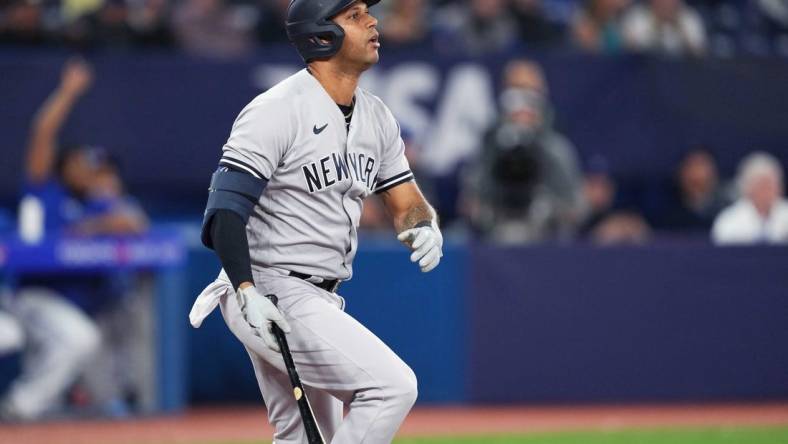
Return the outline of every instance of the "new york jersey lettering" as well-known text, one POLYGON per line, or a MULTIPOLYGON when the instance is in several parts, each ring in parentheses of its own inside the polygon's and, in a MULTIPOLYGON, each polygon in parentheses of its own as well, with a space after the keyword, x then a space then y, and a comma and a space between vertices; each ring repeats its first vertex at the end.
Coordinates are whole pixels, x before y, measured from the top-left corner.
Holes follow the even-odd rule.
POLYGON ((348 153, 344 155, 336 152, 303 166, 302 170, 305 187, 312 193, 331 187, 336 184, 350 180, 363 182, 368 189, 373 190, 377 176, 373 174, 377 163, 374 157, 361 153, 348 153))

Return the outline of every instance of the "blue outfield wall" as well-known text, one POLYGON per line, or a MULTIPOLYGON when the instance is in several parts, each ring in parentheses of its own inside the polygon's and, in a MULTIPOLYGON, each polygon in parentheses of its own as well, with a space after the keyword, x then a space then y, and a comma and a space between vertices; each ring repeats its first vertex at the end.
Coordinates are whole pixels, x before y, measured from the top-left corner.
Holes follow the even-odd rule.
MULTIPOLYGON (((524 403, 702 401, 788 399, 788 248, 717 248, 705 245, 610 248, 553 246, 504 249, 485 246, 449 246, 441 266, 434 273, 422 274, 410 263, 403 248, 395 243, 362 242, 353 280, 342 287, 349 313, 365 324, 411 365, 419 378, 420 403, 524 403)), ((260 400, 248 357, 215 312, 200 330, 190 331, 190 393, 192 403, 260 400)), ((194 296, 215 274, 218 266, 209 251, 192 254, 190 271, 194 296)))
POLYGON ((484 247, 473 249, 471 268, 472 273, 471 304, 469 399, 478 402, 523 402, 700 401, 788 399, 788 248, 717 248, 709 246, 656 246, 641 248, 550 247, 506 250, 484 247))

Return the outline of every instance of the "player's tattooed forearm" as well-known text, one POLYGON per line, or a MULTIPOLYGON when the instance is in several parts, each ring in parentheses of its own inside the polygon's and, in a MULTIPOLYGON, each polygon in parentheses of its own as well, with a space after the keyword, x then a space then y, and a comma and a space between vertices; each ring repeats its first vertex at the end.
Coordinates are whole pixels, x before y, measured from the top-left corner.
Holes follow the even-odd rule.
POLYGON ((423 202, 410 208, 403 218, 401 224, 397 227, 397 231, 400 232, 421 225, 429 225, 436 216, 431 207, 425 202, 423 202))

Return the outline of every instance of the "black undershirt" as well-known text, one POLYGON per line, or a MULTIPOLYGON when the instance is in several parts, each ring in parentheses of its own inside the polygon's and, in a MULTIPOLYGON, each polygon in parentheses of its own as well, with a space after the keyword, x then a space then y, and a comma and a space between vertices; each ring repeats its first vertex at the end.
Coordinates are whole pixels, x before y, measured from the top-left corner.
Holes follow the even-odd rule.
POLYGON ((350 122, 351 122, 355 104, 356 100, 355 96, 354 96, 350 105, 345 105, 337 104, 345 119, 346 126, 346 130, 349 131, 350 122))

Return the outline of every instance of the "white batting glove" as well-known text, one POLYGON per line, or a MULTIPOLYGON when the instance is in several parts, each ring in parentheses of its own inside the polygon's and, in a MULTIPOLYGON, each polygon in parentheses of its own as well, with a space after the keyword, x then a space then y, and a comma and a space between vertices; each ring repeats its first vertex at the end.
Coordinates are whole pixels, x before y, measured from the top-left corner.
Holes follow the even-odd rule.
POLYGON ((418 264, 422 272, 428 272, 435 268, 439 263, 442 256, 443 237, 434 220, 430 226, 423 226, 409 229, 402 232, 396 237, 413 251, 410 257, 411 261, 418 264))
POLYGON ((244 318, 253 329, 256 335, 260 337, 269 348, 278 352, 280 351, 275 337, 271 329, 272 323, 276 323, 285 333, 289 333, 291 329, 281 313, 275 305, 267 298, 259 294, 257 290, 254 286, 250 286, 236 292, 236 298, 244 318))

